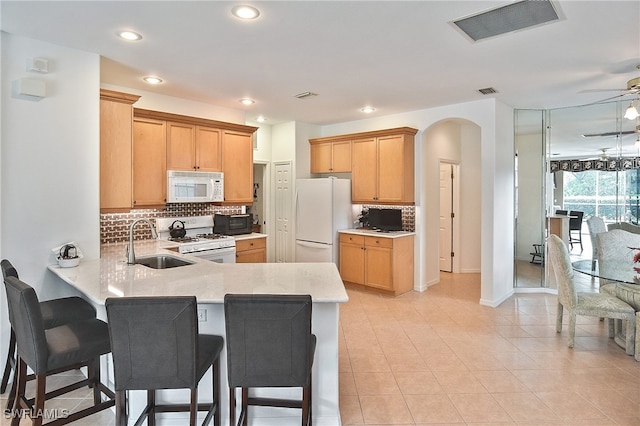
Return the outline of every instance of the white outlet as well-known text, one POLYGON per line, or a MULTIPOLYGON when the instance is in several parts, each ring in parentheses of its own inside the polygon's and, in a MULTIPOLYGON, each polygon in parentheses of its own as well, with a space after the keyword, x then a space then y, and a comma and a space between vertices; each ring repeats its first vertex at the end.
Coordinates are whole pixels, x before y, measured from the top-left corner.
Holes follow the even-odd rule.
POLYGON ((207 320, 207 310, 205 309, 198 309, 198 321, 201 322, 206 322, 207 320))

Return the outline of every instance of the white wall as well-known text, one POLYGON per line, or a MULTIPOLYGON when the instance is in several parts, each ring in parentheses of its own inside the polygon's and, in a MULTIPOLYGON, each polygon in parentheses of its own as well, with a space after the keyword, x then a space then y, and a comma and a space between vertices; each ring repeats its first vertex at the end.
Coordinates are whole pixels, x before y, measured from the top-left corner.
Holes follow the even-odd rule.
POLYGON ((425 129, 442 120, 459 119, 468 121, 478 126, 480 131, 481 185, 481 269, 481 304, 496 306, 513 293, 513 149, 513 110, 493 99, 484 100, 453 105, 326 126, 322 127, 322 136, 327 136, 406 126, 419 129, 416 135, 416 229, 417 237, 416 258, 422 261, 417 263, 415 286, 416 290, 424 290, 428 285, 439 281, 439 267, 436 258, 433 262, 429 256, 429 246, 438 240, 437 228, 438 212, 431 209, 430 202, 433 198, 433 190, 425 187, 435 179, 428 165, 422 163, 426 144, 425 129))
MULTIPOLYGON (((55 261, 51 248, 72 240, 76 241, 87 258, 99 258, 99 95, 99 59, 97 55, 9 34, 2 32, 2 121, 0 158, 2 175, 0 193, 1 205, 0 248, 1 256, 10 260, 17 269, 22 279, 34 287, 41 299, 61 296, 50 283, 55 279, 44 267, 55 261), (46 82, 47 96, 39 101, 20 99, 12 95, 12 83, 22 77, 37 78, 46 82), (49 74, 26 72, 27 57, 46 58, 49 62, 49 74)), ((7 317, 5 295, 3 290, 1 294, 0 344, 5 345, 8 340, 9 327, 7 317)), ((0 355, 3 360, 7 348, 3 346, 0 355)))

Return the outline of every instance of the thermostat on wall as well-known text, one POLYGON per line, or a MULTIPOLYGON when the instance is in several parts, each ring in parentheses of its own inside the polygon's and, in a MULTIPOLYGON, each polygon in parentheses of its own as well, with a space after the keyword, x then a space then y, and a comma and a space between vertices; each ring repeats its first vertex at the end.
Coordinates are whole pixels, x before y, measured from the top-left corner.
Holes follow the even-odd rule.
POLYGON ((27 70, 30 71, 34 71, 43 73, 47 73, 48 71, 48 60, 43 58, 28 58, 27 61, 27 70))

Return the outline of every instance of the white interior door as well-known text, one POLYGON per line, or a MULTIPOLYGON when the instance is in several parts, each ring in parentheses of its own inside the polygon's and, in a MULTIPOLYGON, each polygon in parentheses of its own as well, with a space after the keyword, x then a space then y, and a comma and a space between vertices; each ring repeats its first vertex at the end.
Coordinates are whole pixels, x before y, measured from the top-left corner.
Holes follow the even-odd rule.
POLYGON ((453 272, 453 258, 452 254, 453 248, 452 240, 453 208, 453 165, 444 163, 440 165, 440 201, 439 224, 439 263, 441 271, 449 272, 453 272))
POLYGON ((292 197, 293 195, 291 185, 291 162, 275 163, 275 203, 275 243, 275 262, 293 262, 293 243, 290 230, 292 197))

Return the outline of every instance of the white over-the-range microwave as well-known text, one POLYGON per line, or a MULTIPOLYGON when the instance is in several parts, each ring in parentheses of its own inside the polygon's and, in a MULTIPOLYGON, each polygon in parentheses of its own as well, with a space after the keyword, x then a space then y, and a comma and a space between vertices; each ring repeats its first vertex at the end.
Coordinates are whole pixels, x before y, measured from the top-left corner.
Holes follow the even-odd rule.
POLYGON ((224 201, 224 176, 222 172, 208 172, 186 171, 169 170, 167 173, 167 203, 219 202, 224 201))

